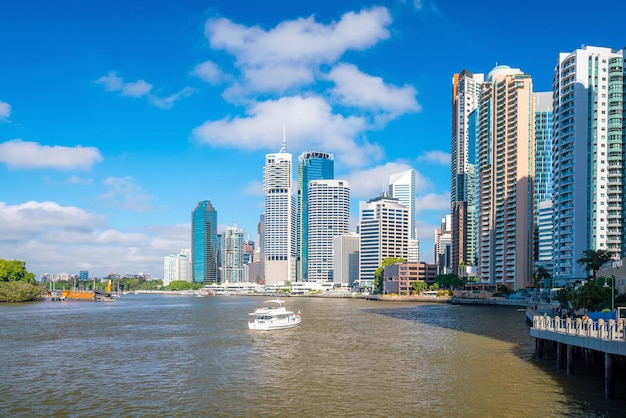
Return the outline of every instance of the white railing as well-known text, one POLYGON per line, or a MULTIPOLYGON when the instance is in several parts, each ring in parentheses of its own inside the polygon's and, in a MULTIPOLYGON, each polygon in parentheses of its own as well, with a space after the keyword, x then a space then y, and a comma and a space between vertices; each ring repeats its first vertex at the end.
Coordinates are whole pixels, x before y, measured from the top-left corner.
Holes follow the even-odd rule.
POLYGON ((617 321, 611 319, 607 321, 600 319, 596 322, 591 319, 582 320, 581 318, 571 319, 573 318, 562 319, 558 317, 540 316, 533 316, 533 329, 541 331, 557 332, 562 334, 607 340, 626 341, 626 333, 624 333, 624 319, 617 321))

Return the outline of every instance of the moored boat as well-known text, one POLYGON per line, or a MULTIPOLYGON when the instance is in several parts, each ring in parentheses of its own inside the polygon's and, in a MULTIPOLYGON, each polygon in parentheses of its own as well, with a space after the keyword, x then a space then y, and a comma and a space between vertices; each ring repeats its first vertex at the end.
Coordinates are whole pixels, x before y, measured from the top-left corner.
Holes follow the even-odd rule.
POLYGON ((254 320, 248 322, 248 328, 252 330, 272 330, 292 328, 300 325, 301 321, 301 315, 299 311, 295 313, 286 309, 283 305, 284 301, 277 299, 265 301, 266 304, 277 304, 277 307, 271 306, 266 306, 255 310, 255 312, 248 314, 255 317, 254 320))

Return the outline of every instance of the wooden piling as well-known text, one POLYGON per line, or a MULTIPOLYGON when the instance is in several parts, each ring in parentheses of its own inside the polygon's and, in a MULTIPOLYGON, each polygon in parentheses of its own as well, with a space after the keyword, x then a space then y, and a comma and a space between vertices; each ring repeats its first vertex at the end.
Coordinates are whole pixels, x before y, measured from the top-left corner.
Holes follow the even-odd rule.
POLYGON ((614 367, 614 356, 609 353, 605 353, 605 399, 613 399, 615 396, 615 390, 614 367))

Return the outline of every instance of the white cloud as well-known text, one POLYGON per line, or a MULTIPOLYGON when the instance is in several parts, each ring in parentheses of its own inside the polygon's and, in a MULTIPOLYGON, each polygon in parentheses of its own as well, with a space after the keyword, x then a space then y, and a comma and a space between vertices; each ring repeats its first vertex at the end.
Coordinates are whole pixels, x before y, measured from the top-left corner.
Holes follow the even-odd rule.
POLYGON ((1 101, 0 102, 0 121, 9 117, 11 113, 11 105, 8 103, 1 101))
POLYGON ((391 22, 390 14, 385 7, 374 7, 360 12, 349 12, 343 15, 340 21, 325 25, 316 22, 314 17, 304 18, 283 22, 271 30, 267 31, 259 27, 247 27, 222 18, 208 20, 205 27, 205 33, 212 48, 224 50, 233 55, 236 60, 235 64, 241 71, 244 79, 251 90, 284 92, 287 88, 310 82, 314 77, 315 68, 323 64, 333 64, 348 50, 363 50, 389 37, 387 27, 391 22))
POLYGON ((60 231, 70 231, 79 232, 84 234, 93 231, 93 227, 88 225, 101 225, 104 219, 74 206, 63 207, 54 202, 40 202, 30 201, 19 205, 7 206, 4 202, 0 202, 0 238, 3 243, 13 243, 43 236, 60 231))
POLYGON ((0 163, 6 164, 9 168, 18 169, 30 169, 49 168, 69 170, 74 169, 89 170, 96 163, 102 161, 102 157, 99 150, 94 147, 84 147, 79 145, 74 147, 60 146, 50 146, 44 145, 34 142, 26 142, 19 139, 15 139, 4 143, 0 143, 0 163))
POLYGON ((247 195, 258 196, 264 196, 264 186, 262 181, 250 181, 246 186, 243 191, 243 194, 247 195))
POLYGON ((218 65, 211 61, 207 61, 196 65, 191 75, 197 76, 210 84, 215 85, 220 84, 224 77, 225 77, 222 71, 218 66, 218 65))
POLYGON ((343 163, 353 166, 361 166, 380 156, 380 148, 374 144, 370 144, 364 139, 358 142, 354 141, 366 127, 366 122, 361 117, 346 117, 332 113, 332 108, 320 97, 303 97, 295 96, 253 104, 248 111, 249 116, 229 118, 216 121, 208 121, 194 130, 193 134, 199 141, 215 146, 232 147, 255 150, 266 149, 279 151, 283 135, 283 127, 286 126, 287 148, 293 153, 307 149, 319 149, 339 155, 343 163))
POLYGON ((104 180, 103 184, 110 187, 108 191, 99 195, 98 199, 107 201, 112 206, 137 211, 145 211, 150 209, 150 205, 151 197, 145 193, 140 186, 135 183, 133 178, 127 176, 122 178, 109 177, 104 180))
POLYGON ((172 107, 175 102, 182 98, 187 97, 193 93, 194 89, 186 87, 176 93, 164 98, 151 93, 153 85, 141 79, 134 82, 124 82, 122 78, 118 77, 114 71, 110 71, 108 75, 98 78, 95 83, 104 85, 106 91, 119 92, 121 96, 137 98, 146 98, 148 102, 162 109, 167 109, 172 107))
POLYGON ((423 211, 434 210, 441 210, 447 213, 450 211, 450 192, 446 192, 441 194, 436 194, 432 193, 416 197, 416 212, 418 213, 423 211))
MULTIPOLYGON (((350 173, 345 179, 349 181, 351 194, 352 197, 364 200, 368 200, 380 195, 383 192, 388 192, 389 177, 393 174, 412 169, 412 167, 404 163, 390 162, 383 165, 350 173)), ((431 187, 431 182, 416 170, 416 187, 417 191, 423 190, 431 187)), ((340 175, 336 175, 337 179, 342 177, 340 175)))
POLYGON ((74 175, 73 175, 64 181, 67 183, 74 184, 92 185, 93 179, 91 178, 82 178, 78 176, 74 175))
POLYGON ((414 87, 405 85, 401 88, 385 84, 382 78, 368 75, 361 72, 356 66, 348 64, 340 64, 332 69, 327 77, 335 83, 335 87, 330 92, 344 105, 376 111, 382 111, 393 117, 408 112, 415 112, 421 109, 415 97, 416 93, 414 87))
POLYGON ((142 272, 158 277, 162 277, 164 255, 175 253, 184 248, 189 248, 190 225, 186 224, 167 227, 147 227, 142 230, 128 231, 115 230, 108 227, 103 217, 75 207, 60 205, 54 202, 36 202, 32 201, 13 206, 0 202, 0 247, 2 258, 26 261, 26 268, 38 276, 44 273, 57 274, 61 272, 76 274, 81 270, 89 270, 91 277, 103 277, 112 272, 123 274, 134 274, 142 272))
POLYGON ((451 154, 448 152, 434 150, 432 151, 428 151, 419 156, 417 159, 418 162, 427 162, 444 165, 450 165, 451 154))
POLYGON ((195 90, 189 87, 185 87, 180 91, 174 94, 164 98, 160 98, 154 95, 148 95, 148 101, 158 107, 162 109, 167 109, 172 107, 175 102, 182 98, 190 96, 195 90))
POLYGON ((148 83, 143 80, 137 80, 139 81, 129 83, 125 83, 122 88, 120 94, 123 96, 128 96, 137 98, 148 95, 152 88, 152 85, 148 83))

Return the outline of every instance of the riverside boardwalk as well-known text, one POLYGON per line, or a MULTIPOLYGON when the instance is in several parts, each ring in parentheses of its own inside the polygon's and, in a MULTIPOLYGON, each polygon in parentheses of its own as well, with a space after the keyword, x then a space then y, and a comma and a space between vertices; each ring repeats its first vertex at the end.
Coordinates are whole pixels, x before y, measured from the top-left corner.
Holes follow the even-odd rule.
POLYGON ((626 334, 624 330, 625 320, 623 319, 605 321, 601 319, 594 321, 590 319, 572 318, 562 319, 557 316, 551 317, 545 313, 541 314, 531 309, 527 311, 527 315, 532 315, 532 326, 530 330, 531 336, 536 338, 536 353, 539 358, 543 356, 545 341, 551 341, 556 343, 556 357, 557 369, 562 369, 565 363, 567 374, 574 374, 574 363, 575 347, 580 351, 593 350, 604 354, 604 369, 605 399, 615 398, 615 385, 614 381, 615 365, 618 360, 617 356, 626 356, 626 334))

